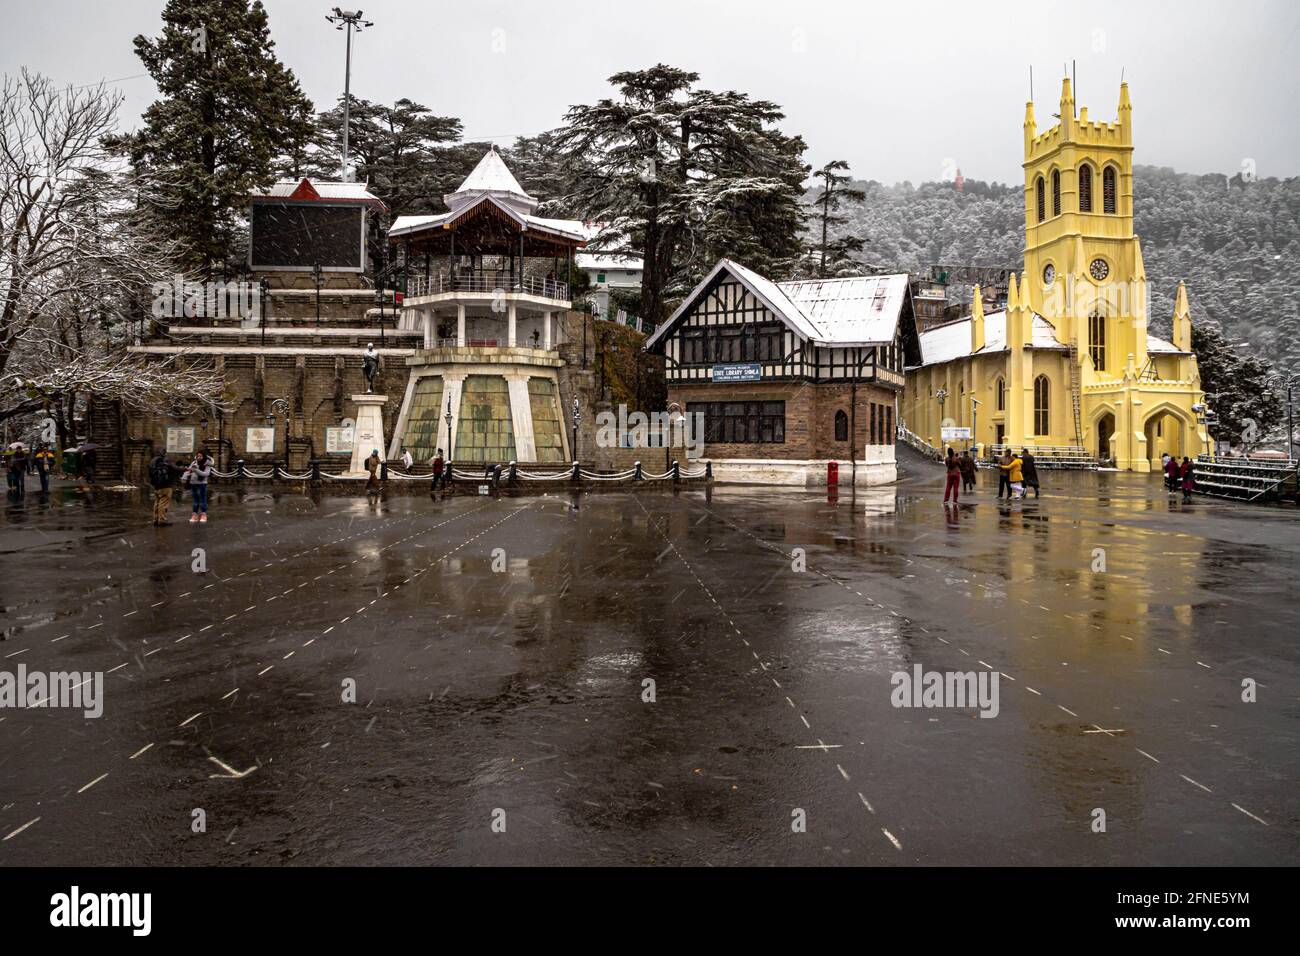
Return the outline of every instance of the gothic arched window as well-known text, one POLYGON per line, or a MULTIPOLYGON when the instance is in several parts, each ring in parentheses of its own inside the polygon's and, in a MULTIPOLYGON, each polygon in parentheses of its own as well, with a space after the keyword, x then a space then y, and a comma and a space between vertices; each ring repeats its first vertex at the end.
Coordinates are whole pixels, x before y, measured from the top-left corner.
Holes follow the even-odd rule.
POLYGON ((834 422, 835 441, 848 441, 849 422, 847 414, 843 410, 839 410, 835 413, 834 422))
POLYGON ((1105 317, 1100 311, 1094 311, 1089 317, 1089 334, 1088 343, 1089 355, 1096 371, 1104 371, 1106 367, 1106 322, 1105 317))
POLYGON ((1005 411, 1005 400, 1006 396, 1004 379, 1000 377, 995 380, 994 386, 995 392, 995 406, 998 411, 1005 411))
POLYGON ((1061 212, 1061 191, 1060 174, 1059 170, 1052 171, 1052 212, 1053 216, 1059 216, 1061 212))
POLYGON ((1093 172, 1090 164, 1084 163, 1079 167, 1078 177, 1079 211, 1084 212, 1093 212, 1093 172))
POLYGON ((1103 213, 1114 214, 1116 210, 1116 175, 1114 167, 1108 166, 1103 170, 1103 213))
POLYGON ((1041 223, 1045 218, 1045 202, 1044 183, 1043 179, 1040 175, 1036 181, 1036 203, 1037 221, 1041 223))
POLYGON ((1049 379, 1044 375, 1040 375, 1035 379, 1034 388, 1034 435, 1043 436, 1050 434, 1049 393, 1049 379))

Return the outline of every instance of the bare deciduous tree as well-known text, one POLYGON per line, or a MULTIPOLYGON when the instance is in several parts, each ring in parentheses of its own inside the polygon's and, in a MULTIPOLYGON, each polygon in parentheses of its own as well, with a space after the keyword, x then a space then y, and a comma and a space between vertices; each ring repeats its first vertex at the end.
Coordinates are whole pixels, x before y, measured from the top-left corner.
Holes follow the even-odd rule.
POLYGON ((104 144, 115 128, 120 97, 99 86, 81 90, 56 87, 48 78, 24 70, 17 76, 6 76, 0 86, 0 422, 41 410, 54 414, 64 442, 79 401, 94 395, 124 400, 138 407, 166 409, 176 402, 222 403, 220 377, 173 361, 149 364, 127 354, 133 329, 142 329, 148 315, 148 291, 155 282, 171 282, 184 251, 158 227, 165 191, 157 180, 136 173, 104 144))

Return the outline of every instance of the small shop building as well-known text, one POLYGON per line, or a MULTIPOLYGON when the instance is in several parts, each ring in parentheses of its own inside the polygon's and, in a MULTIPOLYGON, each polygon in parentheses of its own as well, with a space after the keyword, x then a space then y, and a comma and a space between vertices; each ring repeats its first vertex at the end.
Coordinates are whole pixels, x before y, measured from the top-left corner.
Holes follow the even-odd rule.
POLYGON ((878 485, 896 481, 895 443, 898 396, 904 386, 904 367, 920 360, 907 274, 774 282, 731 260, 723 258, 646 343, 646 349, 664 357, 669 403, 703 427, 703 457, 712 463, 715 481, 811 486, 826 485, 833 470, 838 484, 878 485))

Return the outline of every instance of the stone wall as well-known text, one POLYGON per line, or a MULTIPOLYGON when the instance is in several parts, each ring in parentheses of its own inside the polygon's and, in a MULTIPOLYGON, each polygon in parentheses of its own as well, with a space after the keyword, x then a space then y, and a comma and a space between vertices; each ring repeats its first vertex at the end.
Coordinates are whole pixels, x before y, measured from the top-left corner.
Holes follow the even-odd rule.
MULTIPOLYGON (((669 401, 680 403, 687 412, 691 403, 738 401, 785 401, 785 441, 778 443, 707 443, 704 456, 713 459, 848 460, 852 450, 849 440, 836 441, 834 432, 835 414, 842 409, 853 423, 852 386, 845 384, 818 384, 794 382, 757 383, 679 384, 669 388, 669 401)), ((888 460, 892 461, 893 436, 885 433, 882 408, 895 409, 895 392, 875 385, 859 383, 856 389, 856 446, 860 460, 871 449, 889 449, 888 460), (877 405, 877 433, 873 442, 871 432, 871 406, 877 405)), ((895 410, 891 419, 897 425, 897 414, 895 410)))

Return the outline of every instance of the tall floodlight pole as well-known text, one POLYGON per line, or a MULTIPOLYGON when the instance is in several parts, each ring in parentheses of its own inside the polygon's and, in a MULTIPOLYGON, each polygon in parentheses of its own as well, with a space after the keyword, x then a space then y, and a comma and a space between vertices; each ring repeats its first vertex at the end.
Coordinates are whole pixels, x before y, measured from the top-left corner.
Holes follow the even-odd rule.
POLYGON ((345 88, 343 125, 342 162, 342 180, 349 183, 351 179, 348 162, 349 144, 350 89, 350 72, 352 37, 354 30, 359 33, 365 28, 373 26, 373 22, 362 20, 362 11, 344 11, 338 7, 333 7, 333 15, 327 15, 327 20, 335 24, 337 30, 346 30, 345 88))

